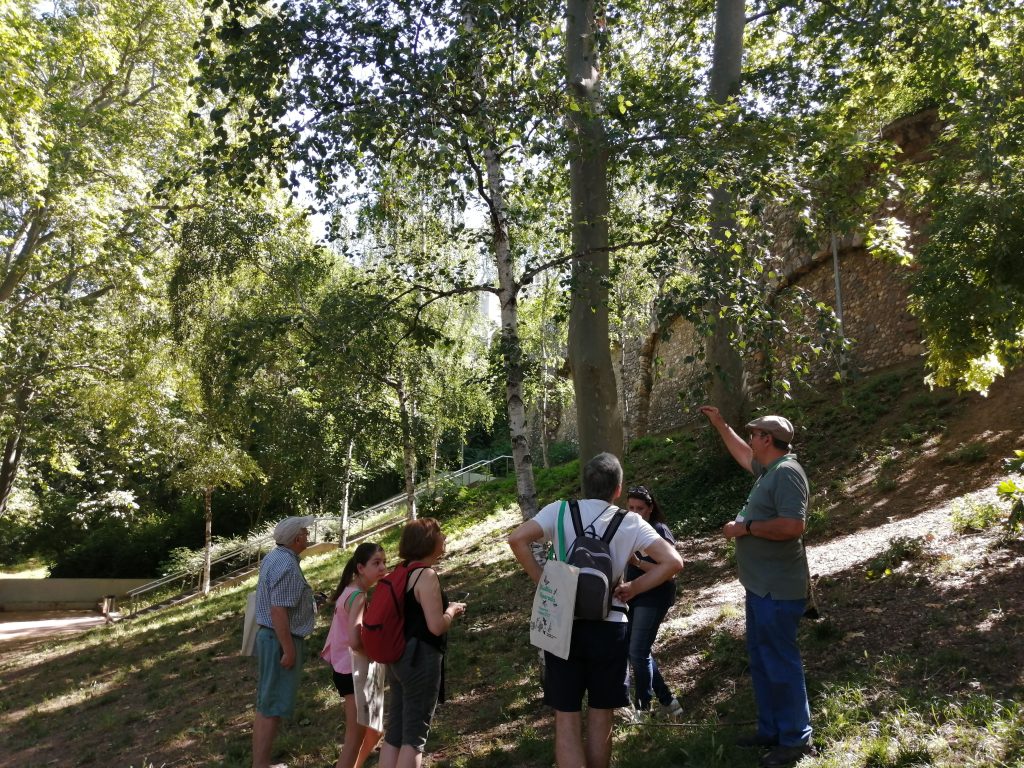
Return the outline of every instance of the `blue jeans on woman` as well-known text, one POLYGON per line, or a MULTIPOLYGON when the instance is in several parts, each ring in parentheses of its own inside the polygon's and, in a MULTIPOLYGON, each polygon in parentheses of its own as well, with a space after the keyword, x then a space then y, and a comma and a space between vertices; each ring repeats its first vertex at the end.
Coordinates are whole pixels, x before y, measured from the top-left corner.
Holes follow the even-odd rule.
POLYGON ((671 703, 673 695, 665 683, 651 652, 660 626, 670 606, 664 605, 631 605, 629 616, 629 658, 633 673, 636 707, 642 711, 649 709, 654 694, 660 702, 667 705, 671 703))

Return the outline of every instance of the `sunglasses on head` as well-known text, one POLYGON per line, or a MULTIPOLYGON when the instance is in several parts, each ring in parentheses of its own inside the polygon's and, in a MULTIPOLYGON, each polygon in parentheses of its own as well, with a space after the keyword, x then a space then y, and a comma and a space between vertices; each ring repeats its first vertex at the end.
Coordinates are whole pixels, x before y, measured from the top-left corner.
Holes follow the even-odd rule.
POLYGON ((652 497, 648 489, 644 486, 630 487, 627 493, 627 497, 631 497, 641 499, 649 503, 652 503, 652 497))

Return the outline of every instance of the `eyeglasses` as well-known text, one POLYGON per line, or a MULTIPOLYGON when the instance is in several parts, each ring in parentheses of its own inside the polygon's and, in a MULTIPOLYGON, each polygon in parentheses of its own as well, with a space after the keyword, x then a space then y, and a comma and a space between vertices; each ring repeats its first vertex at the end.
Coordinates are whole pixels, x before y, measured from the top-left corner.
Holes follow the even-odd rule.
POLYGON ((639 498, 649 503, 653 502, 651 494, 647 488, 643 486, 628 488, 627 497, 639 498))
POLYGON ((756 438, 770 437, 769 433, 757 431, 752 431, 749 435, 749 439, 752 440, 756 438))

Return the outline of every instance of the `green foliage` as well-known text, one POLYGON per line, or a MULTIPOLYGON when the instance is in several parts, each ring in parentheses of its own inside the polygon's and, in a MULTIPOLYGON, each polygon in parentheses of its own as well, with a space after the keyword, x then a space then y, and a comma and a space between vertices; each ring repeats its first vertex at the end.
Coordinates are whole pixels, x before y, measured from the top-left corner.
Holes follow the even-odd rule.
POLYGON ((428 494, 424 494, 418 501, 417 507, 420 517, 433 517, 442 522, 456 515, 464 513, 471 495, 467 488, 449 483, 437 483, 428 494))
POLYGON ((965 498, 954 501, 951 510, 951 518, 953 530, 960 534, 983 531, 1004 519, 1006 512, 998 505, 991 502, 981 501, 971 498, 965 498))
MULTIPOLYGON (((150 195, 163 172, 194 149, 196 137, 186 129, 187 82, 191 74, 192 46, 199 14, 191 0, 133 2, 114 0, 99 7, 87 2, 58 2, 47 12, 30 2, 6 3, 0 21, 0 78, 5 84, 0 127, 0 343, 0 430, 7 445, 34 443, 28 453, 45 454, 56 441, 48 426, 79 408, 91 389, 126 376, 138 356, 138 337, 159 311, 162 276, 169 252, 150 195)), ((4 456, 0 481, 0 511, 22 455, 4 456)))
MULTIPOLYGON (((1010 511, 1006 521, 1006 530, 1012 534, 1019 534, 1024 527, 1024 486, 1012 476, 998 483, 997 490, 999 497, 1010 505, 1010 511)), ((1017 477, 1024 476, 1024 451, 1016 450, 1013 457, 1004 460, 1006 468, 1017 477)))
POLYGON ((748 493, 751 479, 730 457, 723 456, 711 444, 700 447, 690 439, 659 443, 647 450, 635 442, 626 462, 627 485, 643 482, 652 490, 675 532, 696 533, 714 530, 735 517, 748 493), (666 473, 647 478, 634 475, 632 467, 657 466, 665 461, 658 455, 669 452, 671 462, 666 473))
POLYGON ((988 449, 983 443, 977 442, 960 444, 956 449, 955 449, 946 454, 942 459, 943 463, 950 464, 972 464, 984 462, 988 457, 988 449))
POLYGON ((92 577, 143 578, 160 576, 159 565, 168 550, 184 541, 201 541, 202 524, 200 515, 180 515, 170 519, 152 516, 129 523, 118 519, 104 519, 96 526, 89 529, 86 536, 68 546, 66 550, 54 554, 54 561, 49 574, 54 578, 92 577))
POLYGON ((924 540, 918 537, 897 536, 890 539, 887 548, 867 562, 865 576, 869 580, 888 577, 903 563, 920 559, 924 551, 924 540))
POLYGON ((875 487, 884 492, 888 492, 894 490, 899 486, 896 477, 899 473, 899 454, 894 452, 887 452, 880 457, 878 464, 878 470, 874 480, 875 487))
MULTIPOLYGON (((160 567, 161 574, 166 575, 186 571, 198 574, 204 563, 204 549, 197 549, 185 547, 176 547, 170 551, 160 567)), ((211 557, 215 559, 222 554, 240 549, 248 549, 250 554, 256 555, 256 547, 251 546, 252 540, 249 536, 235 536, 233 537, 215 537, 212 542, 211 551, 211 557)))

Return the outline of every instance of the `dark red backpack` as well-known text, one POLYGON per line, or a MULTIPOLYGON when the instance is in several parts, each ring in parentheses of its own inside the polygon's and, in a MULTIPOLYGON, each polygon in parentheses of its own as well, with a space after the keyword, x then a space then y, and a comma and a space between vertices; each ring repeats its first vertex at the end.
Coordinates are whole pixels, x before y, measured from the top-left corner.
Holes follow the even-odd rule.
POLYGON ((373 661, 390 664, 398 661, 403 654, 406 642, 404 634, 404 618, 405 596, 409 576, 412 572, 429 566, 420 562, 400 563, 393 571, 379 580, 364 610, 360 633, 364 654, 373 661))

